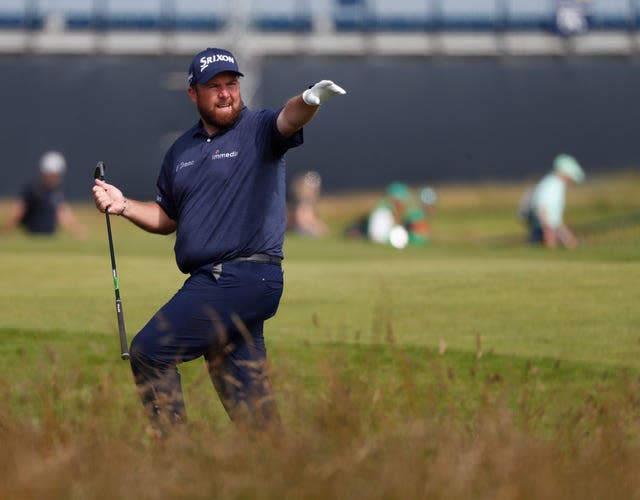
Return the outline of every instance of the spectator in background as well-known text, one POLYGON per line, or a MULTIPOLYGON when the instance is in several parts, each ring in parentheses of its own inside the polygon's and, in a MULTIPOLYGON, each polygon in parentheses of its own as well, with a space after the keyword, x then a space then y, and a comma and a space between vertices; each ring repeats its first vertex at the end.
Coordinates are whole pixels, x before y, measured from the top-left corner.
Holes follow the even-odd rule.
POLYGON ((420 190, 418 200, 407 185, 401 182, 393 182, 387 187, 385 196, 381 199, 367 215, 346 229, 346 236, 350 238, 365 237, 374 242, 382 244, 389 244, 397 248, 403 248, 409 245, 423 245, 428 242, 431 229, 427 219, 427 213, 432 212, 435 201, 435 193, 431 188, 425 187, 420 190))
POLYGON ((291 197, 289 211, 289 230, 295 233, 316 238, 321 238, 327 236, 329 232, 328 228, 324 222, 319 218, 318 211, 318 204, 320 196, 322 180, 320 174, 315 171, 309 171, 294 178, 291 185, 291 197))
POLYGON ((39 167, 39 176, 26 185, 19 200, 15 201, 10 207, 3 229, 3 234, 11 234, 17 226, 22 226, 28 233, 43 235, 53 235, 59 225, 74 237, 80 239, 86 237, 88 231, 76 218, 63 193, 62 183, 66 168, 66 161, 63 155, 56 151, 49 151, 41 156, 39 167))
POLYGON ((370 240, 377 243, 391 243, 396 240, 395 246, 405 247, 408 241, 408 234, 406 234, 406 238, 402 236, 402 231, 396 228, 402 226, 408 208, 412 205, 411 194, 410 190, 406 184, 399 182, 393 182, 387 187, 386 194, 376 205, 370 213, 367 220, 367 235, 370 240))
POLYGON ((590 0, 557 0, 556 5, 556 27, 559 33, 565 36, 575 35, 585 33, 588 29, 588 11, 590 0))
POLYGON ((429 221, 433 216, 435 212, 435 207, 437 199, 437 195, 434 189, 428 186, 424 186, 418 190, 418 209, 410 210, 407 216, 407 224, 410 238, 409 243, 415 245, 419 245, 428 243, 431 233, 431 226, 429 221))
POLYGON ((435 207, 437 200, 437 195, 434 189, 429 186, 423 186, 419 191, 419 197, 421 205, 425 212, 429 217, 433 215, 435 211, 435 207))
POLYGON ((576 160, 572 156, 561 154, 555 158, 552 171, 545 176, 522 201, 520 211, 522 217, 524 217, 529 227, 529 242, 538 243, 548 247, 563 246, 567 248, 575 248, 578 244, 578 240, 563 221, 566 192, 567 187, 573 184, 581 183, 585 177, 584 171, 576 160))

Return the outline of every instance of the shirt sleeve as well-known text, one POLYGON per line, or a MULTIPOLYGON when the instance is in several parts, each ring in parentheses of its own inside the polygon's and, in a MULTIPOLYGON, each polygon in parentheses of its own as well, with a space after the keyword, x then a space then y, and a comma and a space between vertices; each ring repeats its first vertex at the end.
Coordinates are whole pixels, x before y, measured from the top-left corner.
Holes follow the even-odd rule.
POLYGON ((275 157, 281 157, 290 149, 303 144, 304 140, 303 129, 301 129, 289 137, 284 137, 277 128, 277 119, 282 109, 276 110, 263 110, 260 117, 262 124, 262 133, 258 135, 260 142, 270 150, 275 157))
POLYGON ((170 152, 168 152, 164 159, 161 170, 156 183, 157 190, 156 201, 170 218, 177 221, 177 211, 173 195, 173 173, 171 167, 172 163, 170 159, 170 152))

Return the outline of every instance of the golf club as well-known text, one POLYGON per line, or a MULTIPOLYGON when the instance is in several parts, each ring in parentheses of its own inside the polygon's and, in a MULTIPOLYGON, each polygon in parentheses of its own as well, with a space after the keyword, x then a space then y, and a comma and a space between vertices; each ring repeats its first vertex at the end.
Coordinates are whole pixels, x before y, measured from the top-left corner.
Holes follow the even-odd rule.
MULTIPOLYGON (((110 220, 108 206, 105 210, 106 223, 111 263, 115 294, 115 301, 117 316, 121 354, 121 359, 128 360, 130 356, 128 349, 121 297, 120 298, 119 280, 117 272, 110 220)), ((95 169, 94 176, 95 179, 105 180, 104 174, 106 167, 103 161, 99 161, 95 169)))

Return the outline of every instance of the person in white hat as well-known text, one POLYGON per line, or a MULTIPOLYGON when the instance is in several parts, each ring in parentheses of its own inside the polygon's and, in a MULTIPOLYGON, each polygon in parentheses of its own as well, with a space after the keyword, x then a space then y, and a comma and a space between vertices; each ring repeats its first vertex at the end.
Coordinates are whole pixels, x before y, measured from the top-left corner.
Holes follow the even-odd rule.
POLYGON ((567 186, 584 182, 585 175, 583 170, 574 157, 562 153, 555 158, 552 171, 547 174, 536 186, 532 192, 527 221, 530 229, 529 238, 530 243, 540 243, 547 247, 555 247, 562 246, 568 248, 575 248, 578 244, 578 240, 565 223, 563 219, 567 186))
POLYGON ((48 151, 42 155, 39 164, 39 176, 25 186, 19 199, 12 204, 3 228, 3 234, 11 234, 18 226, 22 226, 29 234, 50 235, 54 234, 59 226, 66 230, 73 236, 77 238, 85 238, 87 230, 76 218, 70 206, 66 201, 62 189, 62 182, 66 169, 66 160, 60 152, 54 151, 48 151))

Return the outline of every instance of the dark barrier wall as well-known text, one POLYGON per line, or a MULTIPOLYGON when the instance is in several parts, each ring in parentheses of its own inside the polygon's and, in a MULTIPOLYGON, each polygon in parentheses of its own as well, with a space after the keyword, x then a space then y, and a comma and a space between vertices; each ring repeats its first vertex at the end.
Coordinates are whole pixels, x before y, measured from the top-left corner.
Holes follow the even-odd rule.
MULTIPOLYGON (((379 188, 397 178, 412 183, 535 179, 547 170, 554 155, 563 151, 574 155, 583 163, 588 174, 623 168, 636 168, 640 163, 639 119, 640 62, 631 58, 516 58, 440 59, 377 57, 343 59, 307 57, 265 59, 262 64, 262 82, 256 101, 266 107, 277 107, 318 79, 331 78, 345 87, 349 94, 327 104, 305 131, 306 145, 288 154, 290 173, 314 168, 323 175, 325 192, 379 188)), ((96 56, 70 57, 25 56, 0 58, 2 113, 0 125, 4 162, 0 170, 0 196, 13 195, 34 171, 40 153, 50 148, 62 150, 70 162, 66 186, 71 199, 89 199, 92 171, 98 159, 107 162, 109 178, 132 197, 153 198, 156 175, 165 150, 173 138, 196 120, 195 110, 181 84, 189 58, 96 56)))

